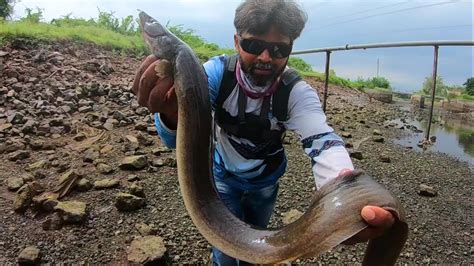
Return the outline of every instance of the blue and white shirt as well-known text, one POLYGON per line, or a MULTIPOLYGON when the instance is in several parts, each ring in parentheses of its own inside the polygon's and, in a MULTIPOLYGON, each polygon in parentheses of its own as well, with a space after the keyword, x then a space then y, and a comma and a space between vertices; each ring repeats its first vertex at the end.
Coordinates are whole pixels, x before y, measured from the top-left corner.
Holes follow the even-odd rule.
MULTIPOLYGON (((353 165, 342 140, 327 123, 317 92, 306 81, 302 80, 296 83, 290 93, 288 103, 288 120, 280 124, 270 113, 271 129, 280 129, 283 125, 285 129, 294 131, 299 137, 302 142, 304 151, 311 159, 315 182, 318 189, 330 180, 336 177, 343 168, 353 169, 353 165)), ((236 137, 228 134, 216 124, 215 135, 215 153, 214 164, 222 166, 232 177, 225 182, 237 187, 245 189, 258 188, 275 183, 285 172, 287 163, 283 150, 277 151, 282 153, 284 158, 278 167, 272 166, 272 172, 265 171, 270 161, 265 158, 257 158, 249 155, 259 144, 246 139, 236 137), (259 182, 251 182, 256 179, 259 182)), ((208 78, 211 106, 216 102, 225 68, 225 55, 212 58, 203 65, 208 78)), ((166 146, 174 149, 176 142, 176 131, 168 129, 161 120, 159 114, 155 114, 155 122, 159 135, 166 146)), ((238 116, 238 87, 236 87, 224 102, 222 107, 232 116, 238 116)), ((263 98, 254 99, 247 97, 246 112, 259 115, 262 106, 263 98)))

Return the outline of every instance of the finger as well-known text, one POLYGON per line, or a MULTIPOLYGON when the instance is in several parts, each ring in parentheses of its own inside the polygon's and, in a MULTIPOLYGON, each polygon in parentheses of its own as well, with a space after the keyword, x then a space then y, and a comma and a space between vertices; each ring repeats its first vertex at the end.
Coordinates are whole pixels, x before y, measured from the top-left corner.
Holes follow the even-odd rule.
POLYGON ((161 80, 157 83, 155 85, 149 94, 146 105, 150 111, 154 113, 158 112, 163 113, 169 113, 168 109, 170 107, 168 102, 166 98, 168 92, 173 84, 173 80, 172 77, 166 77, 161 80))
POLYGON ((366 222, 370 225, 376 227, 388 228, 389 227, 394 223, 394 218, 392 214, 388 211, 382 208, 375 206, 366 206, 361 210, 361 215, 366 222))
POLYGON ((143 106, 148 106, 149 96, 150 92, 155 86, 156 85, 159 78, 156 74, 155 68, 156 64, 160 61, 156 61, 151 63, 148 67, 143 73, 140 79, 139 87, 137 97, 138 99, 138 103, 143 106))
POLYGON ((151 64, 158 59, 154 55, 150 55, 146 57, 140 65, 136 72, 134 80, 132 87, 133 92, 137 95, 138 92, 140 79, 143 73, 149 66, 151 64))

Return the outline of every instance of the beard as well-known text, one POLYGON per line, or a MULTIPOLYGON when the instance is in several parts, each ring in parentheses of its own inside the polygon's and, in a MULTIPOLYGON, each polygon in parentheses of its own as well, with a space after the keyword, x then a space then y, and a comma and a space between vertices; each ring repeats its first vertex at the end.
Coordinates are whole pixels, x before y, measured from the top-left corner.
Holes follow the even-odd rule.
POLYGON ((267 86, 272 84, 275 80, 281 73, 283 68, 279 69, 277 65, 259 62, 253 64, 247 65, 249 64, 242 64, 242 69, 244 72, 254 85, 264 87, 262 86, 267 86))

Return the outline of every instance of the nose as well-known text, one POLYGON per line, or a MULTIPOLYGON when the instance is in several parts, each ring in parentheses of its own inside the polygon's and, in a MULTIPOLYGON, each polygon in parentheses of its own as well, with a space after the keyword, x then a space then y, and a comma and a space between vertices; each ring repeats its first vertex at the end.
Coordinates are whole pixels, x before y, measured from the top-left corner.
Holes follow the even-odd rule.
POLYGON ((268 50, 269 49, 266 49, 259 54, 257 59, 261 61, 262 62, 267 63, 272 61, 272 58, 268 50))

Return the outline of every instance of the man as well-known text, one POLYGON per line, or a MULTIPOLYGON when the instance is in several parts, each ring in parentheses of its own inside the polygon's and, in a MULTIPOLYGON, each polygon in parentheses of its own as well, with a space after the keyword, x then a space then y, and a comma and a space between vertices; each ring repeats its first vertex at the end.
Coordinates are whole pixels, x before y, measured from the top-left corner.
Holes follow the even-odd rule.
MULTIPOLYGON (((318 189, 330 180, 353 170, 353 166, 342 140, 327 123, 316 91, 312 88, 293 71, 286 67, 294 40, 298 38, 307 20, 306 16, 292 0, 246 0, 236 10, 234 22, 236 32, 234 39, 237 56, 216 56, 203 65, 208 78, 210 99, 212 105, 215 124, 214 135, 215 145, 213 169, 215 182, 220 198, 235 215, 246 222, 261 227, 267 227, 275 204, 279 178, 285 173, 287 162, 282 143, 282 138, 285 130, 293 130, 298 134, 303 144, 304 151, 311 157, 316 185, 318 189)), ((174 148, 176 140, 177 114, 177 104, 172 77, 160 79, 156 76, 155 65, 160 60, 153 56, 148 56, 138 70, 132 87, 138 98, 139 104, 147 107, 154 113, 157 130, 165 145, 174 148)), ((361 212, 362 217, 371 226, 345 242, 349 244, 366 241, 381 235, 386 228, 391 226, 394 218, 389 212, 375 206, 365 206, 361 212)), ((213 264, 221 265, 245 264, 226 255, 217 249, 213 249, 213 264)))

